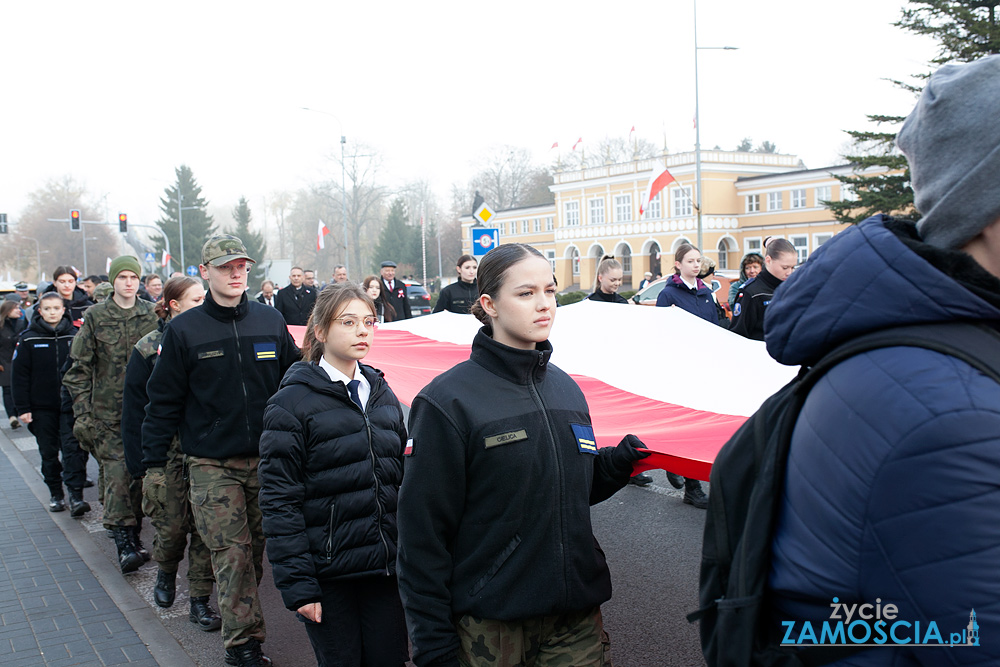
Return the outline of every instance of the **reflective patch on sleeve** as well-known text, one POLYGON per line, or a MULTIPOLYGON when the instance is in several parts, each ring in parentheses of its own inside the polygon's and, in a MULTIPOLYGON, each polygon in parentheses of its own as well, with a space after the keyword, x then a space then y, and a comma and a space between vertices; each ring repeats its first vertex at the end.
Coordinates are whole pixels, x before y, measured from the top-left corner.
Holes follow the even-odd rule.
POLYGON ((277 360, 277 354, 276 343, 272 342, 264 342, 260 343, 254 343, 254 347, 255 359, 258 361, 273 360, 277 360))
POLYGON ((580 452, 595 455, 597 454, 597 449, 596 440, 592 426, 588 425, 572 424, 571 425, 580 452))

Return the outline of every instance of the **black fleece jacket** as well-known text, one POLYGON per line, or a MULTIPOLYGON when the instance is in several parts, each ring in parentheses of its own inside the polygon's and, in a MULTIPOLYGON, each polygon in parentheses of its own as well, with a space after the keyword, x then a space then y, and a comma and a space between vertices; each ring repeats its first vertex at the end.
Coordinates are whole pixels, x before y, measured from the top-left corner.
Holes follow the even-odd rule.
POLYGON ((261 485, 260 500, 268 555, 276 584, 288 609, 295 610, 308 603, 321 601, 321 583, 370 576, 388 576, 396 572, 397 531, 396 524, 397 495, 403 474, 403 451, 406 435, 401 406, 380 372, 366 365, 359 366, 372 389, 364 412, 351 400, 343 382, 333 382, 322 368, 311 362, 297 362, 286 374, 277 393, 269 400, 264 416, 259 477, 261 485))
POLYGON ((149 402, 142 428, 143 463, 148 468, 164 466, 173 436, 180 431, 182 449, 186 455, 217 459, 239 456, 258 456, 263 414, 267 400, 276 392, 283 374, 299 358, 299 352, 282 317, 275 309, 247 299, 246 293, 237 307, 225 307, 217 304, 209 291, 203 304, 174 317, 166 328, 160 344, 160 357, 154 366, 147 387, 149 402))
POLYGON ((591 527, 590 505, 604 500, 628 483, 633 461, 643 456, 630 443, 641 444, 631 435, 616 448, 597 449, 585 396, 570 376, 548 362, 552 350, 548 341, 527 352, 495 342, 484 327, 474 339, 471 358, 437 377, 413 400, 409 420, 413 451, 407 456, 399 506, 399 579, 416 665, 455 664, 459 640, 454 627, 455 617, 468 614, 480 618, 510 620, 593 609, 611 597, 611 575, 591 527))
POLYGON ((764 319, 766 308, 771 301, 775 290, 782 285, 783 281, 769 273, 765 266, 757 276, 749 281, 740 288, 733 310, 733 319, 729 329, 733 332, 750 339, 764 341, 764 319))
POLYGON ((77 330, 70 318, 69 311, 65 312, 63 317, 54 327, 42 320, 40 310, 33 313, 31 324, 21 333, 13 362, 12 386, 15 408, 18 415, 37 410, 59 411, 61 406, 62 375, 72 342, 77 330))
POLYGON ((443 288, 433 310, 434 314, 445 310, 459 314, 469 314, 471 306, 478 300, 478 285, 475 279, 470 283, 460 280, 443 288))

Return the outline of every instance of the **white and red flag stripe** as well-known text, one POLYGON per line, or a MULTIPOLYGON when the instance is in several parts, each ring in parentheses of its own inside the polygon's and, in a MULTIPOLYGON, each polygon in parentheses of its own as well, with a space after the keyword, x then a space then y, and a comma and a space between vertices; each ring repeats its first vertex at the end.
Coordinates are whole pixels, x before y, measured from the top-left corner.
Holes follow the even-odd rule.
POLYGON ((652 199, 668 184, 676 180, 667 169, 666 166, 661 164, 654 168, 647 185, 646 189, 640 202, 639 211, 641 217, 652 199))
POLYGON ((161 267, 167 267, 171 259, 171 256, 165 249, 162 254, 161 261, 161 267))
POLYGON ((318 223, 317 242, 317 251, 323 250, 325 248, 325 244, 324 237, 330 233, 329 229, 321 219, 320 219, 318 223))

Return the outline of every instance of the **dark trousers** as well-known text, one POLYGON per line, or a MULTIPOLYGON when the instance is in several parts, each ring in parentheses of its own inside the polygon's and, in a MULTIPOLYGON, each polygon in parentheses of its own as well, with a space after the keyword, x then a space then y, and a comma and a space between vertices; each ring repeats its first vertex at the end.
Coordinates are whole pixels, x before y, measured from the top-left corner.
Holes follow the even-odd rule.
POLYGON ((82 489, 85 478, 83 454, 75 440, 70 444, 61 434, 62 415, 56 410, 31 410, 32 420, 28 427, 29 431, 35 436, 41 458, 41 467, 43 478, 50 491, 51 497, 64 498, 63 483, 69 488, 78 490, 82 489))
POLYGON ((11 385, 2 387, 3 401, 4 408, 8 417, 16 417, 17 415, 15 408, 13 397, 12 389, 11 385))
POLYGON ((321 582, 322 594, 322 623, 305 622, 306 629, 320 667, 402 667, 409 658, 406 626, 396 577, 373 576, 357 579, 333 582, 321 582))

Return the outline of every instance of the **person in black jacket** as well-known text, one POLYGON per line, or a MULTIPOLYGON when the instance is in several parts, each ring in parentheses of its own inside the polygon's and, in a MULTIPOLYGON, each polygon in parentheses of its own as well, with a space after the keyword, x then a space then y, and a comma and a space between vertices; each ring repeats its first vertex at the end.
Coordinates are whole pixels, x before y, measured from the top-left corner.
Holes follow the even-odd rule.
POLYGON ((381 264, 380 273, 382 280, 381 288, 383 292, 383 297, 392 307, 395 314, 395 320, 408 319, 412 317, 406 285, 403 281, 395 279, 396 263, 392 261, 383 261, 381 264))
POLYGON ((2 391, 4 407, 12 430, 20 427, 14 401, 11 380, 12 362, 19 335, 26 329, 27 325, 20 302, 9 300, 2 300, 0 304, 0 391, 2 391))
POLYGON ((470 255, 464 254, 458 259, 457 268, 459 280, 442 289, 434 309, 434 313, 441 312, 445 310, 459 314, 469 314, 471 308, 478 298, 478 287, 476 281, 476 275, 478 267, 478 261, 470 255))
POLYGON ((396 579, 396 514, 398 489, 403 475, 403 451, 406 435, 400 404, 380 372, 360 362, 370 350, 376 322, 374 303, 358 285, 346 283, 329 286, 319 295, 305 337, 304 360, 292 366, 266 408, 261 442, 260 495, 269 560, 286 607, 303 617, 319 666, 357 666, 402 667, 409 657, 405 622, 396 579))
POLYGON ((63 299, 65 307, 69 313, 71 319, 77 327, 79 327, 88 308, 96 303, 96 299, 92 299, 88 293, 77 285, 77 277, 72 267, 68 266, 58 266, 53 273, 53 283, 46 288, 43 293, 57 292, 63 299))
POLYGON ((70 347, 77 330, 70 319, 60 295, 48 292, 36 305, 31 325, 21 334, 14 360, 12 381, 16 412, 36 438, 42 462, 41 466, 43 478, 50 491, 49 511, 57 512, 65 509, 64 483, 69 492, 71 516, 80 517, 91 509, 81 495, 86 480, 84 455, 75 439, 61 437, 61 388, 62 370, 69 356, 70 347))
POLYGON ((398 512, 399 540, 398 573, 416 666, 473 664, 598 665, 604 654, 600 605, 611 597, 611 577, 605 558, 592 532, 590 508, 624 487, 633 471, 633 462, 648 455, 637 437, 628 434, 616 448, 598 449, 585 397, 571 377, 548 362, 552 351, 548 338, 556 311, 556 287, 549 262, 535 249, 524 244, 504 244, 486 254, 478 270, 480 298, 472 311, 485 325, 474 339, 471 358, 439 376, 420 392, 411 405, 409 442, 398 512))
POLYGON ((797 254, 792 244, 785 239, 773 238, 767 243, 763 268, 757 276, 746 283, 740 288, 733 310, 733 317, 730 327, 731 331, 752 340, 764 341, 764 320, 765 310, 772 298, 775 291, 791 274, 797 263, 797 254))
POLYGON ((309 315, 316 301, 317 292, 315 288, 304 284, 304 271, 299 267, 293 267, 289 275, 290 284, 278 291, 275 297, 275 307, 281 314, 288 325, 303 326, 307 324, 309 315))
POLYGON ((233 665, 258 665, 263 659, 260 645, 267 636, 257 590, 262 573, 264 542, 258 498, 259 443, 266 400, 278 389, 281 378, 298 356, 298 350, 281 315, 275 310, 246 297, 246 282, 252 263, 241 240, 231 235, 210 237, 202 249, 201 277, 209 283, 209 293, 201 307, 191 309, 173 318, 161 339, 159 360, 154 366, 147 387, 149 402, 142 428, 143 463, 146 467, 142 494, 165 506, 166 478, 164 469, 172 440, 179 430, 182 450, 187 457, 190 496, 196 528, 209 547, 219 592, 218 598, 227 663, 233 665))

